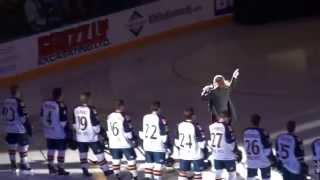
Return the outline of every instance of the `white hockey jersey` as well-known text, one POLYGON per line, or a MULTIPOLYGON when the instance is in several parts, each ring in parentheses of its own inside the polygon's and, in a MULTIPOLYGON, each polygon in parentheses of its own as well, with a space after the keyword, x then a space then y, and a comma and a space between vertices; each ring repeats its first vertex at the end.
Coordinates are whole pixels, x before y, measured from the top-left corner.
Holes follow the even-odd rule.
POLYGON ((190 120, 186 120, 178 124, 178 129, 175 141, 175 145, 179 148, 179 159, 186 160, 199 160, 204 158, 204 155, 202 149, 206 148, 205 147, 205 137, 202 129, 198 124, 194 123, 190 120))
POLYGON ((315 161, 320 161, 320 138, 319 138, 315 140, 314 140, 312 144, 312 147, 313 157, 315 161))
POLYGON ((224 123, 216 122, 209 126, 210 136, 211 137, 209 145, 211 147, 212 151, 213 159, 218 160, 235 160, 236 157, 234 152, 235 148, 235 138, 233 134, 233 132, 230 126, 224 123))
POLYGON ((67 123, 67 110, 65 106, 62 102, 52 101, 45 101, 42 106, 41 111, 41 118, 43 125, 43 130, 46 138, 49 139, 65 139, 66 137, 65 127, 67 123))
POLYGON ((243 134, 245 149, 247 160, 247 164, 248 168, 254 168, 252 169, 261 168, 265 168, 270 166, 271 164, 270 160, 269 160, 268 156, 270 156, 272 152, 271 147, 271 145, 268 134, 262 129, 260 128, 247 128, 244 132, 243 134))
POLYGON ((139 134, 141 140, 142 138, 143 142, 143 147, 145 151, 158 152, 166 152, 166 145, 165 145, 168 139, 168 131, 166 119, 154 111, 153 113, 145 115, 143 118, 143 129, 139 134))
POLYGON ((22 133, 26 133, 26 130, 24 124, 26 121, 27 115, 25 111, 25 106, 21 99, 15 98, 6 98, 3 103, 2 116, 6 123, 6 132, 9 133, 17 133, 21 134, 22 133))
POLYGON ((133 130, 130 118, 126 115, 124 113, 116 112, 112 112, 107 118, 107 134, 109 141, 109 147, 112 149, 121 149, 132 148, 130 141, 133 137, 133 133, 132 132, 133 130))
POLYGON ((100 130, 101 130, 99 121, 97 118, 97 112, 94 107, 85 104, 80 106, 79 106, 74 109, 74 117, 73 126, 76 132, 76 140, 79 142, 98 142, 100 130))
POLYGON ((301 165, 300 160, 303 160, 304 156, 304 152, 302 148, 302 141, 297 138, 298 137, 292 134, 286 133, 278 136, 276 140, 276 147, 277 155, 278 159, 282 162, 284 168, 285 168, 292 173, 296 174, 300 174, 301 172, 301 165))

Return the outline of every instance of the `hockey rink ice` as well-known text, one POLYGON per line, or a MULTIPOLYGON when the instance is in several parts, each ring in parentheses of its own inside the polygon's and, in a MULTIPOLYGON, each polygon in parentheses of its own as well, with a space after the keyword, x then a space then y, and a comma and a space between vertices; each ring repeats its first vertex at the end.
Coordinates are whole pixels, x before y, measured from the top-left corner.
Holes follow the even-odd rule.
MULTIPOLYGON (((310 144, 315 138, 320 136, 320 106, 319 101, 320 83, 320 44, 318 39, 320 30, 319 19, 312 18, 257 26, 242 26, 231 23, 220 27, 209 28, 191 32, 181 33, 174 38, 163 39, 159 42, 138 47, 127 51, 123 54, 106 58, 96 62, 61 72, 54 73, 34 80, 25 82, 21 84, 27 109, 30 114, 34 130, 29 158, 35 174, 31 176, 21 176, 17 177, 8 171, 9 163, 4 137, 3 124, 1 124, 0 167, 0 177, 6 180, 23 179, 37 180, 56 179, 82 179, 77 151, 67 151, 67 169, 73 173, 70 177, 56 177, 47 175, 46 162, 40 151, 46 153, 44 139, 39 118, 40 105, 43 100, 49 97, 52 88, 61 86, 64 90, 65 101, 69 109, 78 104, 79 93, 89 90, 93 93, 93 101, 99 112, 101 121, 105 121, 106 115, 112 111, 112 103, 115 98, 124 98, 127 103, 127 109, 132 117, 136 130, 140 129, 143 114, 148 112, 150 103, 154 100, 161 100, 163 114, 167 117, 172 135, 177 124, 182 118, 182 111, 187 106, 193 106, 196 110, 197 120, 206 130, 210 122, 210 118, 207 108, 207 104, 200 99, 201 88, 210 82, 215 74, 222 74, 230 78, 234 69, 240 68, 239 82, 233 93, 233 100, 237 110, 239 120, 233 124, 237 138, 241 145, 241 132, 249 125, 249 117, 253 112, 262 114, 262 127, 269 131, 273 139, 284 130, 285 121, 296 120, 298 124, 297 133, 303 139, 306 153, 306 159, 310 165, 311 175, 313 170, 310 144)), ((164 180, 177 180, 177 175, 175 171, 169 170, 165 175, 164 180)), ((239 179, 245 178, 246 172, 243 164, 238 164, 239 179)), ((97 172, 92 179, 104 179, 99 170, 93 167, 93 171, 97 172)), ((205 172, 203 180, 213 180, 213 172, 205 172)), ((1 100, 7 96, 7 90, 1 88, 0 93, 1 100)), ((278 173, 274 171, 272 180, 282 180, 278 173)), ((139 153, 139 159, 143 158, 139 153)), ((139 164, 140 170, 143 165, 139 164)))

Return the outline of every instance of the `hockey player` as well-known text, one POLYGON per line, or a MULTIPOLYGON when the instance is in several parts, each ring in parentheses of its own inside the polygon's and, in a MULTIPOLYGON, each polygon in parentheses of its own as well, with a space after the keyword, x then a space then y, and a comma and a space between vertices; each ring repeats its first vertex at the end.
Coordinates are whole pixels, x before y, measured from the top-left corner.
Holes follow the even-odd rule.
POLYGON ((313 158, 315 165, 315 173, 318 177, 319 180, 320 180, 320 138, 317 138, 317 139, 313 141, 312 146, 313 158))
POLYGON ((117 100, 115 103, 115 111, 108 115, 107 120, 107 134, 109 141, 109 146, 112 157, 113 170, 119 179, 120 168, 121 164, 121 159, 125 156, 128 162, 128 166, 127 167, 132 176, 133 179, 137 179, 136 154, 134 150, 137 144, 137 140, 134 134, 132 125, 130 117, 125 113, 125 104, 123 100, 117 100))
POLYGON ((80 99, 81 105, 74 109, 74 117, 73 126, 76 132, 76 139, 78 143, 78 148, 80 155, 81 166, 83 173, 83 175, 88 177, 93 175, 88 171, 89 166, 88 161, 88 155, 89 147, 93 151, 97 159, 98 164, 104 173, 107 177, 113 174, 113 171, 109 169, 107 162, 104 155, 104 150, 101 145, 99 141, 99 135, 101 130, 100 123, 97 117, 97 112, 95 108, 91 104, 91 92, 85 92, 80 95, 80 99))
POLYGON ((143 141, 143 148, 145 152, 146 159, 145 168, 145 178, 149 179, 162 180, 162 169, 165 162, 166 156, 166 151, 168 147, 169 142, 168 133, 168 128, 167 121, 160 113, 160 101, 154 101, 151 106, 151 113, 144 116, 143 119, 143 130, 139 132, 140 139, 144 140, 143 141))
POLYGON ((49 174, 54 174, 58 173, 58 175, 65 175, 63 176, 69 175, 69 172, 65 171, 64 167, 65 157, 65 153, 67 146, 67 142, 66 138, 67 138, 68 123, 67 112, 67 108, 63 101, 62 88, 55 88, 52 92, 52 98, 46 101, 42 104, 41 111, 41 118, 43 126, 43 130, 46 138, 48 151, 47 154, 48 166, 49 174), (55 154, 57 150, 58 152, 57 160, 58 164, 57 169, 54 164, 55 154))
POLYGON ((5 99, 3 103, 2 116, 6 123, 6 134, 7 132, 6 141, 8 144, 9 152, 9 156, 11 164, 11 168, 15 173, 17 169, 16 158, 16 152, 19 151, 20 157, 20 169, 22 173, 27 174, 32 174, 28 159, 29 139, 32 135, 32 129, 29 121, 27 112, 25 110, 25 104, 21 98, 22 96, 20 90, 18 86, 12 86, 10 90, 11 97, 5 99))
POLYGON ((302 140, 295 135, 296 122, 294 121, 289 121, 287 124, 287 133, 280 134, 276 139, 276 144, 277 158, 279 161, 280 167, 283 177, 284 180, 304 180, 304 178, 307 173, 307 169, 308 169, 306 164, 304 161, 304 153, 302 140))
POLYGON ((220 114, 219 115, 219 119, 215 122, 209 126, 210 136, 211 138, 209 142, 209 147, 211 148, 214 162, 214 167, 216 171, 216 180, 222 180, 222 173, 223 169, 227 170, 229 176, 229 180, 236 180, 236 162, 238 151, 234 134, 232 129, 230 125, 228 125, 229 123, 229 114, 228 112, 224 112, 220 114))
POLYGON ((194 173, 193 180, 202 180, 202 172, 204 169, 204 165, 203 161, 204 155, 203 151, 206 147, 205 136, 202 129, 199 124, 195 123, 193 120, 194 116, 194 112, 193 108, 187 108, 184 112, 185 119, 181 122, 178 125, 177 133, 175 141, 175 146, 178 148, 179 152, 180 165, 179 172, 178 180, 188 180, 188 172, 193 171, 194 173))
POLYGON ((258 177, 258 170, 262 171, 261 172, 262 180, 270 180, 271 176, 271 165, 275 162, 275 158, 272 152, 272 147, 269 136, 268 132, 261 128, 260 129, 260 125, 261 117, 257 114, 253 114, 251 117, 251 121, 252 127, 245 129, 243 134, 246 156, 247 154, 247 174, 248 180, 254 180, 257 175, 258 177))
POLYGON ((213 83, 204 87, 201 94, 202 99, 208 101, 209 111, 210 111, 212 116, 212 120, 215 121, 219 119, 218 115, 224 112, 228 112, 232 120, 236 120, 237 118, 236 111, 231 100, 231 92, 234 88, 235 82, 238 78, 239 74, 239 69, 236 69, 233 74, 232 79, 228 81, 221 75, 216 75, 213 80, 213 83))

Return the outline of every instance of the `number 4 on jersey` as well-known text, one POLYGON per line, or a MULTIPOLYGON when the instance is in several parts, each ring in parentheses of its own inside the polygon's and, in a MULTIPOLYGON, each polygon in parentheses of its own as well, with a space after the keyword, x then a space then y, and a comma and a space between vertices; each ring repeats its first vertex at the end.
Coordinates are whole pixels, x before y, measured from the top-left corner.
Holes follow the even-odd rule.
POLYGON ((186 135, 182 133, 181 134, 180 132, 179 137, 181 137, 180 147, 184 148, 186 146, 190 148, 191 150, 192 144, 192 140, 191 135, 186 135), (186 138, 187 137, 189 138, 186 138))

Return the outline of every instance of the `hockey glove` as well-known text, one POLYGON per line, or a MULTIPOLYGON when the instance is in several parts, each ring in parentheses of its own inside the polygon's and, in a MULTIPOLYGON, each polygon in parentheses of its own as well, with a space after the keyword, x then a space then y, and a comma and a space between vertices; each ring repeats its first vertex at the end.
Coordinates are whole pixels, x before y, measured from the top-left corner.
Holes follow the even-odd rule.
POLYGON ((269 156, 268 157, 269 161, 270 161, 272 169, 273 168, 277 168, 277 160, 275 156, 274 156, 272 152, 271 152, 269 156))
POLYGON ((74 140, 68 140, 67 143, 69 149, 72 150, 77 150, 78 148, 77 142, 74 140))
POLYGON ((243 157, 242 151, 240 149, 237 148, 235 149, 236 161, 239 163, 242 161, 243 157))
POLYGON ((136 134, 132 133, 132 137, 133 138, 129 139, 129 141, 133 148, 135 148, 139 146, 138 140, 138 136, 137 138, 136 134))
POLYGON ((202 149, 202 154, 203 152, 204 158, 205 160, 209 158, 210 154, 208 148, 206 147, 202 149))
POLYGON ((73 132, 68 124, 67 124, 65 128, 66 136, 67 147, 72 150, 77 150, 78 148, 77 142, 75 141, 74 137, 73 132))
POLYGON ((277 160, 276 163, 276 167, 280 173, 281 172, 282 172, 284 167, 283 166, 282 162, 279 160, 277 160))
POLYGON ((101 141, 103 144, 108 146, 109 145, 109 141, 106 131, 102 126, 99 134, 99 135, 101 139, 101 141))
POLYGON ((169 157, 165 160, 164 166, 165 165, 167 167, 173 167, 175 162, 175 160, 173 158, 169 157))

